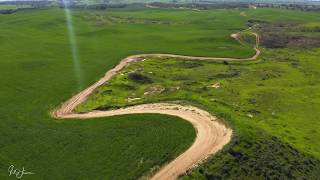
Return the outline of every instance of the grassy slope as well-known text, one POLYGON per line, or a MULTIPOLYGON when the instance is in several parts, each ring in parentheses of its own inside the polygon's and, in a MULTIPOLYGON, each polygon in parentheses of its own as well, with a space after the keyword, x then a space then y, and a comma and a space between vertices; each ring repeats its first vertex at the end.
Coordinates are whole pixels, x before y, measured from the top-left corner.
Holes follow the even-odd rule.
POLYGON ((226 120, 236 131, 235 140, 225 153, 232 157, 222 156, 213 159, 216 168, 210 167, 210 163, 205 166, 208 168, 202 168, 202 172, 211 170, 221 175, 228 171, 230 176, 226 175, 224 177, 242 176, 247 177, 280 176, 284 178, 291 178, 286 173, 299 177, 305 176, 310 177, 315 171, 313 165, 320 167, 319 154, 319 140, 320 135, 318 131, 319 102, 317 98, 319 90, 319 73, 316 60, 320 52, 319 50, 314 50, 302 52, 290 50, 291 59, 286 59, 289 51, 285 51, 286 56, 279 57, 283 52, 264 51, 263 60, 258 63, 254 63, 225 65, 221 63, 197 63, 190 61, 184 62, 172 60, 160 60, 148 59, 143 62, 134 63, 121 73, 125 74, 117 76, 105 86, 101 88, 84 104, 77 109, 80 111, 98 108, 104 105, 116 107, 153 102, 179 100, 185 100, 209 110, 226 120), (154 83, 143 83, 131 79, 127 76, 133 71, 151 79, 154 83), (239 162, 237 157, 233 160, 234 152, 240 152, 243 159, 239 162), (142 100, 127 102, 127 97, 132 98, 138 97, 142 100), (209 87, 219 82, 222 87, 217 89, 209 87), (304 56, 308 53, 308 57, 294 59, 291 56, 304 56), (292 169, 291 164, 295 164, 296 169, 292 169), (144 95, 145 92, 153 92, 148 95, 144 95), (221 172, 222 167, 228 168, 221 172), (242 170, 236 169, 242 165, 242 170), (306 76, 306 72, 311 73, 306 76), (312 63, 313 68, 309 67, 312 63), (227 161, 229 166, 225 165, 227 161))
MULTIPOLYGON (((25 168, 37 174, 28 178, 54 178, 65 179, 84 177, 82 178, 114 177, 127 174, 127 178, 133 178, 141 175, 155 165, 158 165, 186 149, 196 135, 189 123, 181 123, 179 119, 162 116, 129 116, 137 123, 133 124, 126 122, 126 118, 101 118, 109 121, 91 120, 81 122, 55 121, 49 117, 48 112, 79 90, 73 69, 64 14, 62 10, 51 9, 39 11, 23 12, 7 15, 0 15, 0 38, 1 42, 0 51, 0 81, 2 85, 0 93, 0 103, 1 153, 0 157, 1 169, 1 179, 7 178, 7 167, 11 164, 25 168), (140 166, 131 156, 141 150, 136 159, 149 159, 140 166), (123 141, 112 142, 112 138, 102 141, 108 135, 123 137, 123 141), (111 130, 119 123, 124 131, 115 131, 111 130), (151 136, 158 128, 162 131, 156 133, 159 141, 153 141, 156 136, 151 136), (150 127, 145 130, 144 134, 140 134, 140 127, 150 127), (131 174, 131 167, 140 167, 131 174), (128 133, 134 135, 125 139, 128 133), (100 164, 101 169, 96 167, 96 163, 100 164), (163 146, 155 150, 154 146, 163 146), (164 124, 160 122, 173 120, 164 124), (148 120, 154 121, 152 126, 148 120), (138 147, 131 150, 131 146, 138 147), (107 124, 102 127, 102 122, 107 124)), ((128 55, 145 52, 163 52, 196 55, 203 55, 222 56, 227 53, 234 57, 239 56, 245 56, 254 52, 249 48, 241 47, 229 37, 230 33, 246 27, 240 22, 231 22, 227 25, 230 29, 225 31, 222 27, 214 30, 214 23, 207 27, 205 18, 222 23, 220 19, 211 17, 219 12, 209 14, 184 11, 177 13, 173 11, 151 10, 134 12, 130 11, 96 11, 74 12, 74 22, 83 76, 81 89, 87 86, 102 76, 106 71, 128 55), (222 51, 208 51, 209 48, 220 48, 222 51), (181 25, 181 19, 189 20, 181 25), (227 47, 232 48, 229 54, 227 47), (208 41, 205 37, 213 37, 208 41)), ((221 12, 232 17, 238 15, 225 12, 221 12)))
POLYGON ((49 119, 42 118, 43 123, 24 125, 11 123, 5 127, 1 126, 2 129, 6 128, 6 132, 1 132, 1 136, 6 138, 1 141, 1 155, 2 179, 6 179, 7 175, 6 171, 8 164, 13 164, 17 167, 24 166, 26 170, 36 173, 36 175, 24 176, 25 179, 89 179, 93 178, 114 179, 122 179, 131 178, 135 179, 147 172, 153 167, 163 163, 173 158, 186 149, 192 141, 195 134, 194 130, 190 124, 178 118, 166 116, 152 115, 136 115, 132 116, 119 116, 115 117, 84 121, 65 121, 45 122, 49 119))
MULTIPOLYGON (((48 10, 6 15, 0 15, 0 54, 0 81, 2 85, 0 93, 0 124, 2 141, 0 145, 1 149, 0 160, 2 179, 6 177, 7 165, 12 164, 23 167, 38 174, 28 178, 63 179, 82 178, 116 177, 133 171, 127 167, 141 167, 127 177, 132 178, 140 175, 154 165, 164 161, 162 155, 167 154, 169 158, 186 148, 192 141, 194 133, 190 125, 178 119, 165 116, 153 115, 115 117, 102 120, 78 121, 53 121, 48 115, 48 111, 67 99, 78 90, 71 59, 63 11, 59 10, 48 10), (142 166, 138 166, 136 159, 148 159, 142 166), (143 152, 134 159, 130 156, 139 151, 143 152), (153 147, 157 145, 162 146, 156 153, 153 147), (147 128, 145 133, 141 134, 140 128, 147 128), (110 141, 119 136, 119 141, 110 141), (156 142, 152 141, 155 137, 160 139, 156 142), (106 136, 111 138, 102 141, 106 136), (176 150, 167 146, 177 147, 176 150), (169 135, 172 141, 167 141, 169 135), (177 129, 182 130, 177 134, 177 129)), ((194 55, 202 55, 239 57, 246 57, 254 52, 248 47, 242 47, 230 38, 229 34, 239 30, 245 28, 245 22, 249 17, 240 17, 238 11, 231 12, 222 10, 201 12, 162 10, 142 10, 140 11, 99 11, 75 12, 74 17, 82 69, 84 77, 81 89, 92 83, 122 58, 128 55, 138 53, 163 52, 194 55), (113 17, 104 17, 111 14, 113 17), (161 24, 149 22, 154 21, 161 24)), ((289 11, 282 12, 277 10, 260 10, 247 12, 261 16, 272 13, 278 18, 289 16, 294 18, 303 16, 307 19, 317 19, 312 15, 303 12, 301 16, 289 11)))
MULTIPOLYGON (((193 172, 191 178, 248 178, 279 177, 283 178, 306 177, 313 179, 319 176, 320 158, 320 145, 318 140, 320 135, 317 129, 320 125, 318 120, 320 109, 319 93, 320 88, 319 81, 320 76, 318 58, 320 54, 320 49, 299 50, 295 49, 282 49, 276 50, 264 49, 261 60, 256 63, 236 63, 228 65, 221 63, 186 62, 176 61, 174 59, 166 60, 147 59, 146 61, 135 63, 123 71, 121 75, 114 78, 105 86, 101 88, 84 104, 78 108, 79 112, 101 107, 108 108, 151 102, 178 100, 185 100, 203 107, 223 118, 236 130, 235 138, 229 147, 219 155, 211 160, 202 167, 193 172), (142 83, 127 76, 134 72, 150 78, 154 83, 142 83), (217 89, 208 87, 218 82, 223 86, 217 89), (129 102, 125 99, 138 97, 143 99, 129 102), (154 92, 150 95, 144 95, 145 92, 154 92)), ((302 18, 305 14, 301 13, 300 16, 295 15, 291 20, 303 24, 302 18)), ((308 20, 308 24, 314 21, 317 16, 313 14, 308 20)), ((282 20, 272 16, 269 20, 276 21, 282 20)), ((314 35, 319 37, 319 33, 314 35)))

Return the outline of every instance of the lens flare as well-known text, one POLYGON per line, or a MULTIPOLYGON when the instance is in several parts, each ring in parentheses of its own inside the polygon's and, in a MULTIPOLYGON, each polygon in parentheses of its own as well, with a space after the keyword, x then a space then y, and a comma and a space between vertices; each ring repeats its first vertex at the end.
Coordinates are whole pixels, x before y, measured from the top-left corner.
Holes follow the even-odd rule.
POLYGON ((72 55, 74 69, 75 77, 76 77, 78 90, 80 90, 83 86, 83 77, 80 64, 80 60, 78 54, 77 42, 76 39, 74 31, 73 24, 72 15, 70 9, 69 10, 70 2, 67 0, 63 0, 64 10, 66 21, 68 31, 68 35, 69 39, 70 47, 72 55))

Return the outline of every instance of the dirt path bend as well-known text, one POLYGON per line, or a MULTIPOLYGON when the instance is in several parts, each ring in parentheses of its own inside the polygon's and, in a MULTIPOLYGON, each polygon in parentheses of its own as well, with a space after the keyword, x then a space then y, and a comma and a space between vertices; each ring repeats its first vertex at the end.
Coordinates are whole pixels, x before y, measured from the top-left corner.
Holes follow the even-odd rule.
MULTIPOLYGON (((60 108, 51 113, 54 118, 91 118, 130 114, 149 113, 166 114, 180 117, 192 123, 197 132, 197 136, 192 146, 186 151, 171 162, 160 169, 151 179, 158 180, 172 180, 177 178, 181 174, 192 168, 200 163, 208 157, 221 149, 230 141, 232 134, 232 130, 219 123, 214 116, 207 112, 198 108, 191 106, 186 106, 175 104, 164 103, 146 104, 129 107, 115 110, 105 111, 94 111, 83 114, 78 114, 73 111, 80 104, 85 101, 94 90, 109 80, 124 68, 131 63, 129 62, 140 61, 148 57, 170 57, 185 60, 200 60, 223 61, 238 61, 255 60, 260 55, 259 44, 259 37, 257 33, 253 33, 256 37, 256 44, 253 49, 257 52, 251 58, 226 58, 204 57, 187 56, 170 54, 143 54, 130 56, 124 59, 115 67, 107 72, 100 80, 62 104, 60 108)), ((239 32, 230 36, 239 41, 239 32)))
POLYGON ((162 103, 157 103, 153 104, 146 104, 129 107, 115 110, 107 111, 95 111, 84 114, 78 114, 74 113, 72 114, 64 115, 63 118, 88 118, 105 117, 117 115, 133 114, 146 113, 153 113, 170 115, 177 116, 190 122, 196 128, 197 134, 196 139, 192 146, 186 151, 180 155, 174 160, 162 168, 151 178, 154 180, 172 180, 177 178, 177 177, 207 158, 207 157, 221 149, 222 147, 230 141, 232 134, 232 130, 224 126, 224 125, 217 121, 217 119, 209 113, 205 111, 195 107, 189 106, 184 106, 176 104, 162 103))

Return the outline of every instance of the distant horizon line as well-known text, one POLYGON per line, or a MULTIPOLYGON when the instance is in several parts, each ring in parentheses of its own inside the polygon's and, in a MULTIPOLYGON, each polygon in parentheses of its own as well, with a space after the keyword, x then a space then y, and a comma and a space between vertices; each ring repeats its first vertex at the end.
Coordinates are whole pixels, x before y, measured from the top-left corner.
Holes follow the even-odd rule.
MULTIPOLYGON (((254 2, 261 3, 265 3, 269 1, 270 3, 279 2, 320 2, 320 0, 210 0, 213 2, 217 2, 219 1, 224 2, 231 1, 235 2, 239 1, 237 2, 241 2, 256 3, 254 2)), ((13 2, 30 1, 60 1, 58 0, 0 0, 0 2, 13 2)), ((161 0, 157 1, 156 0, 153 2, 161 2, 161 0)), ((132 0, 135 2, 137 2, 137 0, 132 0)), ((77 0, 80 1, 82 0, 77 0)))

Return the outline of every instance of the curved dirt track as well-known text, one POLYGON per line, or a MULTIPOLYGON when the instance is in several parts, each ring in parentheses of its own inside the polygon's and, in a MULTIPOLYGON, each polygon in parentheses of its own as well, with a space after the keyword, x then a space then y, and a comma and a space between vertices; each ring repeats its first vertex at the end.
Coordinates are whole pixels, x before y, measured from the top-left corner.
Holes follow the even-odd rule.
MULTIPOLYGON (((176 179, 181 174, 192 168, 200 163, 208 157, 221 149, 230 141, 233 131, 217 121, 216 118, 209 113, 196 107, 167 103, 159 103, 138 105, 120 109, 107 111, 94 111, 83 114, 78 114, 73 111, 78 105, 85 101, 90 94, 97 88, 109 80, 124 68, 131 63, 129 62, 140 61, 148 57, 161 57, 159 58, 167 57, 185 60, 233 61, 238 61, 255 60, 260 54, 260 50, 258 49, 259 41, 259 35, 253 32, 256 38, 256 44, 254 48, 256 52, 252 57, 243 59, 233 58, 200 57, 168 54, 145 54, 129 56, 121 61, 117 66, 110 70, 98 81, 86 89, 74 96, 69 100, 62 104, 60 108, 51 113, 55 118, 87 118, 104 117, 128 114, 151 113, 164 114, 177 116, 192 123, 197 132, 197 136, 193 145, 171 162, 160 169, 151 179, 158 180, 167 180, 176 179)), ((237 33, 230 36, 239 41, 239 34, 237 33)))

